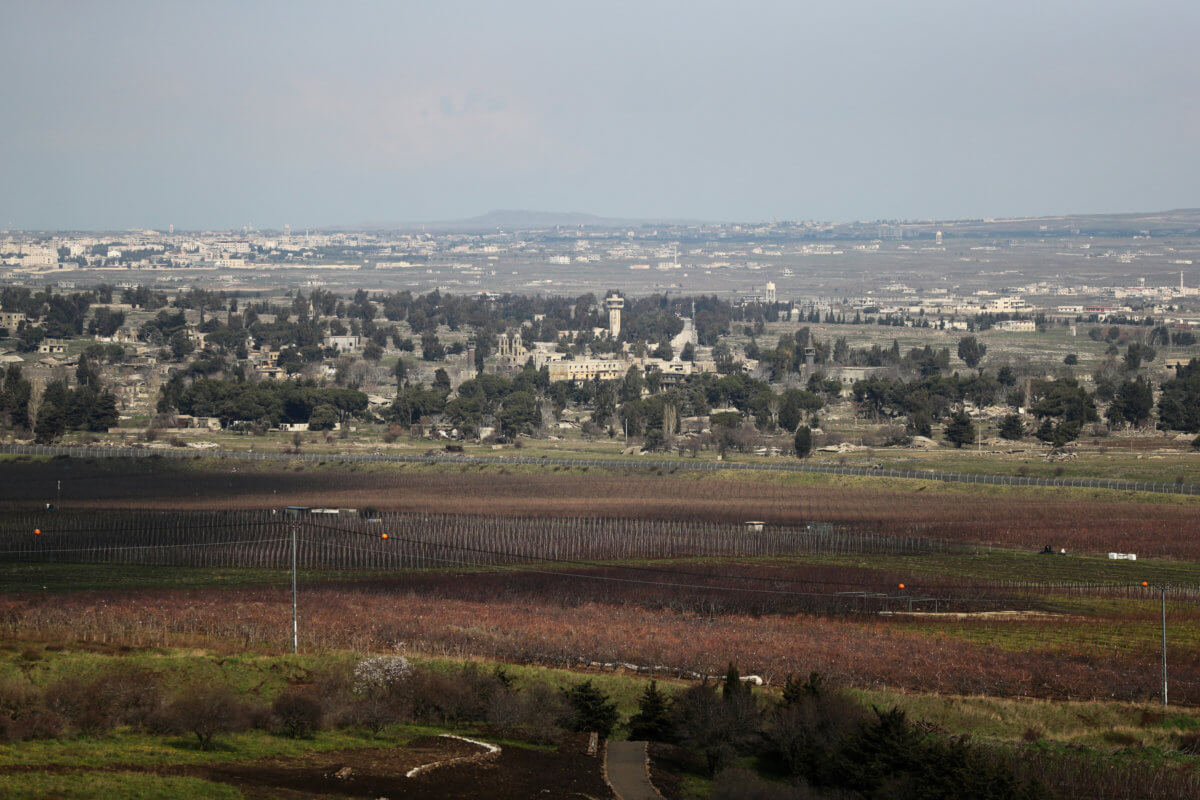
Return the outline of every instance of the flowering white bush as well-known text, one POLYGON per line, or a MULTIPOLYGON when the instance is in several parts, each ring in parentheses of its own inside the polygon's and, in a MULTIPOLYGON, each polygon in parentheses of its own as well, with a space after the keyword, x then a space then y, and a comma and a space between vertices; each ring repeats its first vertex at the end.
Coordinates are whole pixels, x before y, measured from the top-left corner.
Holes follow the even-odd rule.
POLYGON ((409 678, 413 670, 408 660, 402 656, 378 656, 362 660, 354 667, 354 694, 388 691, 409 678))

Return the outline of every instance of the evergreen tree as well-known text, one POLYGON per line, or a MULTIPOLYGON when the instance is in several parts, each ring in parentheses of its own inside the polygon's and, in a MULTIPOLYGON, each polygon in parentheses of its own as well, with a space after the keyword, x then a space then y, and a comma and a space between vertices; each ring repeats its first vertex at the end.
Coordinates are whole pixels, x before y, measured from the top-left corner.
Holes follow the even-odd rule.
POLYGON ((639 740, 669 742, 674 739, 673 727, 670 714, 670 705, 667 696, 657 688, 656 681, 652 680, 639 699, 638 712, 629 720, 630 740, 639 740))
POLYGON ((308 426, 310 431, 324 431, 333 430, 339 421, 337 409, 331 405, 323 403, 316 406, 313 410, 308 421, 308 426))
POLYGON ((45 396, 39 405, 35 427, 35 438, 38 443, 45 444, 51 444, 66 430, 65 413, 62 407, 52 400, 48 400, 45 396))
POLYGON ((987 349, 986 345, 979 342, 975 336, 967 336, 959 341, 957 349, 958 356, 972 369, 976 368, 986 353, 987 349))
POLYGON ((722 697, 727 701, 733 700, 741 695, 750 693, 750 686, 741 681, 739 671, 734 663, 730 662, 727 669, 727 672, 722 684, 722 697))
POLYGON ((812 435, 811 428, 804 426, 799 426, 796 430, 794 441, 795 450, 798 458, 805 458, 809 456, 812 450, 812 435))
POLYGON ((1024 434, 1024 427, 1020 415, 1016 414, 1008 414, 1002 420, 999 429, 999 433, 1001 437, 1007 440, 1020 440, 1024 434))
POLYGON ((94 432, 106 432, 111 428, 117 427, 119 423, 119 414, 116 403, 116 398, 110 391, 104 390, 95 395, 94 400, 88 409, 85 425, 86 430, 94 432))
POLYGON ((802 680, 797 676, 789 674, 786 679, 782 693, 783 706, 793 706, 806 698, 821 696, 825 691, 825 680, 819 673, 814 671, 810 673, 807 679, 802 680))
POLYGON ((32 393, 32 386, 29 380, 23 377, 21 367, 16 364, 10 364, 7 369, 3 383, 0 387, 0 424, 16 429, 29 429, 32 423, 30 416, 30 404, 32 393))
POLYGON ((567 725, 570 730, 581 732, 597 732, 601 738, 608 739, 618 720, 616 705, 601 690, 594 686, 590 680, 586 680, 568 689, 560 690, 569 707, 570 714, 567 725))
POLYGON ((946 440, 954 444, 956 448, 960 448, 965 444, 973 444, 976 440, 976 431, 975 426, 966 411, 958 411, 951 419, 945 428, 944 435, 946 440))

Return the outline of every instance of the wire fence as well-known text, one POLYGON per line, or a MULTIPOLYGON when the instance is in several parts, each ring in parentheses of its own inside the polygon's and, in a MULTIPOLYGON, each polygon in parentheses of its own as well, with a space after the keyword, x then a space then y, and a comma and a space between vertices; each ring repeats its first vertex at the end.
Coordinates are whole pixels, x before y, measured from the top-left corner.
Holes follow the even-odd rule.
POLYGON ((186 460, 201 458, 258 462, 311 462, 456 464, 469 465, 540 465, 560 467, 623 469, 710 471, 735 470, 800 472, 853 476, 901 478, 988 485, 1082 488, 1188 495, 1200 495, 1200 484, 1083 477, 1047 477, 925 470, 909 470, 826 464, 813 462, 755 463, 674 459, 635 458, 592 459, 519 456, 485 456, 454 454, 432 454, 414 455, 375 453, 294 453, 135 447, 0 444, 0 454, 53 457, 92 458, 164 458, 186 460))
MULTIPOLYGON (((916 555, 987 553, 985 548, 933 539, 859 532, 834 524, 769 525, 760 530, 730 523, 602 518, 535 518, 397 512, 371 517, 331 509, 292 516, 285 511, 52 511, 11 513, 0 516, 0 562, 94 564, 171 567, 289 569, 292 562, 292 534, 295 529, 297 567, 306 571, 390 572, 514 568, 554 577, 626 583, 665 589, 726 590, 775 595, 837 597, 836 607, 890 608, 897 599, 911 611, 913 595, 894 596, 896 587, 877 577, 831 578, 837 568, 817 568, 801 578, 772 573, 753 574, 713 564, 696 573, 679 564, 679 559, 720 559, 722 563, 810 555, 916 555), (704 578, 704 585, 689 584, 691 578, 704 578)), ((1138 581, 973 579, 948 577, 923 580, 924 602, 968 601, 975 608, 1000 602, 1010 608, 1021 597, 1071 602, 1072 598, 1146 599, 1148 589, 1138 581)), ((1176 584, 1168 587, 1174 600, 1200 601, 1200 585, 1176 584)))
POLYGON ((729 523, 607 518, 565 518, 389 513, 365 519, 357 513, 305 513, 296 518, 277 511, 61 511, 8 513, 0 517, 0 561, 60 562, 205 567, 290 568, 292 524, 304 533, 298 544, 298 565, 305 570, 390 570, 440 568, 452 563, 480 567, 579 559, 613 562, 689 558, 771 558, 806 553, 905 555, 946 551, 955 546, 935 539, 852 532, 842 527, 821 523, 797 526, 768 526, 760 531, 729 523))

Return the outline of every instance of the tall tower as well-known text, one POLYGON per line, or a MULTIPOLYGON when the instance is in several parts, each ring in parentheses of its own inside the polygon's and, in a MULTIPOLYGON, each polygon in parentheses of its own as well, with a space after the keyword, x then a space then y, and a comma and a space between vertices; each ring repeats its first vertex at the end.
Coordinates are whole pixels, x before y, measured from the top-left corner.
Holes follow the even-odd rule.
POLYGON ((774 282, 766 282, 764 297, 766 303, 773 304, 776 302, 776 286, 774 282))
POLYGON ((621 327, 621 314, 624 304, 624 299, 615 293, 608 296, 604 302, 608 312, 609 326, 610 335, 614 339, 618 339, 621 327))

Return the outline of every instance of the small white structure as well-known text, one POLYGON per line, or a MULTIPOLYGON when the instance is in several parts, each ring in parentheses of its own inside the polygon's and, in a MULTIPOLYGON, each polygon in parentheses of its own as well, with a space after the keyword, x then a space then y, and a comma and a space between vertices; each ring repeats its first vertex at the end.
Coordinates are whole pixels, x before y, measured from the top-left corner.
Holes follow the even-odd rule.
POLYGON ((744 523, 745 530, 748 532, 761 532, 764 530, 765 522, 761 521, 748 521, 744 523))
POLYGON ((1124 553, 1110 552, 1107 557, 1111 560, 1121 560, 1136 561, 1137 557, 1136 553, 1124 553))

